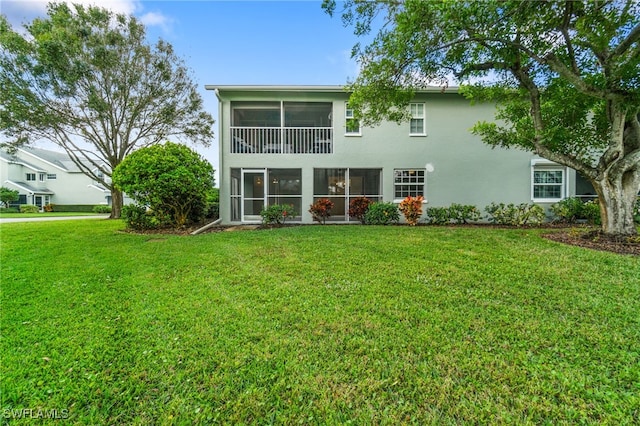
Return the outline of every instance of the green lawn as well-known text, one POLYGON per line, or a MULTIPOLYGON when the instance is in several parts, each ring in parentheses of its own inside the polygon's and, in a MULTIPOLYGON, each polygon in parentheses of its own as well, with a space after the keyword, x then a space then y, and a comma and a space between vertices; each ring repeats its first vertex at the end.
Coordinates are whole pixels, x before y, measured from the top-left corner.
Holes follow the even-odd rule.
POLYGON ((121 222, 104 220, 0 224, 2 274, 1 315, 1 401, 4 419, 30 409, 29 415, 60 413, 76 424, 348 424, 630 424, 640 422, 640 259, 557 244, 538 237, 542 231, 435 227, 299 226, 271 230, 212 233, 196 236, 138 235, 123 233, 121 222))

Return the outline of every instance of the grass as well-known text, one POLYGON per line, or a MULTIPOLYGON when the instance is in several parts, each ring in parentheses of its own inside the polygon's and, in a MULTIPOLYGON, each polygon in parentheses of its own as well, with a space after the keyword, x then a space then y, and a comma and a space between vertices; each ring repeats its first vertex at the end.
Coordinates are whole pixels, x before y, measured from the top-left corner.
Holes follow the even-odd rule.
POLYGON ((640 259, 568 246, 539 238, 541 231, 435 227, 305 226, 259 231, 226 232, 192 236, 123 234, 120 221, 91 221, 0 224, 2 275, 1 403, 5 420, 27 410, 57 410, 75 424, 275 424, 545 424, 633 424, 640 420, 640 259))

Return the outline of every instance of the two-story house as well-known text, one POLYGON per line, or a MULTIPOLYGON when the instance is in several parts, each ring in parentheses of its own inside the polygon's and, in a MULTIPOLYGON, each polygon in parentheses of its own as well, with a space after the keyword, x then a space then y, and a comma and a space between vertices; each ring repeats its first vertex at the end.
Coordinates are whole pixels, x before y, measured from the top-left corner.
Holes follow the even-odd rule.
POLYGON ((478 120, 494 120, 494 106, 487 104, 472 105, 454 88, 442 89, 438 87, 418 93, 410 106, 411 120, 406 123, 385 122, 375 127, 362 127, 347 104, 348 95, 342 86, 223 86, 207 85, 206 89, 214 91, 219 101, 220 215, 223 224, 260 222, 260 211, 270 204, 292 204, 299 215, 296 219, 304 223, 312 223, 309 206, 318 199, 327 198, 335 203, 330 221, 349 222, 348 207, 351 199, 363 196, 375 201, 400 202, 404 197, 423 195, 428 206, 447 206, 452 203, 471 204, 483 209, 492 202, 517 203, 534 202, 546 206, 567 197, 592 193, 591 185, 572 170, 520 150, 492 148, 470 133, 470 129, 478 120))
POLYGON ((38 206, 41 211, 46 204, 73 205, 109 204, 110 192, 99 183, 84 174, 80 170, 66 154, 54 151, 27 147, 18 149, 14 155, 0 150, 0 185, 19 192, 19 200, 15 204, 30 204, 38 206))

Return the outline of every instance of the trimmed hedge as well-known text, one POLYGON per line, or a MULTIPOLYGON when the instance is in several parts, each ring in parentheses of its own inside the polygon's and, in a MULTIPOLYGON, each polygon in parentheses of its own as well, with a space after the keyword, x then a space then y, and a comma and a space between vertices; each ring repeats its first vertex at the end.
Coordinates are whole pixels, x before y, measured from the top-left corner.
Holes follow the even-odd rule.
MULTIPOLYGON (((53 211, 58 212, 87 212, 89 213, 94 212, 95 205, 69 205, 55 204, 53 210, 53 211)), ((96 205, 99 206, 101 205, 96 205)))

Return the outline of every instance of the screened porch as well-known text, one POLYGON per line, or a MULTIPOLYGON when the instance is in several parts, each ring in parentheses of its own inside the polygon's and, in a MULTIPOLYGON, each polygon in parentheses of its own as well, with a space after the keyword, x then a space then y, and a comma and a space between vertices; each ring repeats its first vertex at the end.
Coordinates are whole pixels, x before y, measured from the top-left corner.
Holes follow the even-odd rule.
POLYGON ((331 154, 333 150, 332 103, 328 102, 233 102, 230 132, 231 136, 230 153, 245 154, 331 154))

